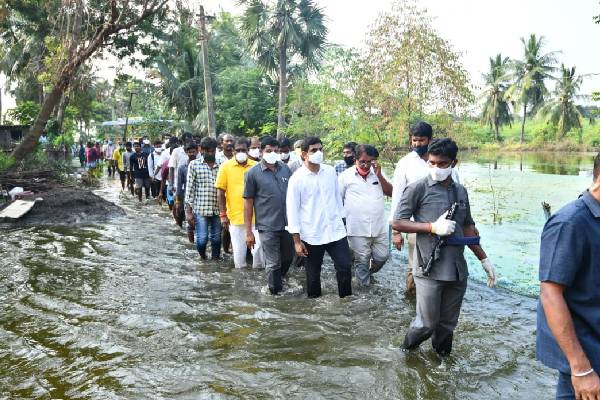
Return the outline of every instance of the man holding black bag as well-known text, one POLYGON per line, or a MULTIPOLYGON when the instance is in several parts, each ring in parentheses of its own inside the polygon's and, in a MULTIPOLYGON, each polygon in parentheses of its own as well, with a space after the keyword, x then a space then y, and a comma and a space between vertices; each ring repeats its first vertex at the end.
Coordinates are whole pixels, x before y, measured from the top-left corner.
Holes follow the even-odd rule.
POLYGON ((481 262, 488 276, 488 286, 495 286, 495 273, 492 265, 476 239, 475 223, 472 218, 467 191, 463 186, 453 181, 452 170, 457 162, 458 147, 454 141, 446 138, 433 140, 428 147, 430 175, 407 186, 397 207, 392 226, 395 231, 417 234, 415 254, 412 265, 417 291, 416 317, 411 324, 404 341, 403 347, 407 349, 417 348, 421 343, 431 337, 433 346, 437 353, 443 356, 449 355, 452 348, 453 332, 457 324, 463 299, 467 285, 468 269, 464 254, 464 246, 468 245, 481 262), (453 204, 457 204, 454 218, 448 218, 448 213, 453 204), (436 246, 442 237, 445 242, 436 250, 436 246))

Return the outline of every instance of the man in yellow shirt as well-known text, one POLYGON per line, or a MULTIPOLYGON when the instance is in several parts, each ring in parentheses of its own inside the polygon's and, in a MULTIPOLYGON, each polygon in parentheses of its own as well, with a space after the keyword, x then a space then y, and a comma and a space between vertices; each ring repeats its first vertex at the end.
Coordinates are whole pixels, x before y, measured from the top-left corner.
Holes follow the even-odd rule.
MULTIPOLYGON (((244 174, 256 163, 248 158, 249 141, 243 137, 237 139, 234 145, 235 156, 221 165, 215 183, 222 227, 229 230, 231 237, 231 241, 234 258, 234 263, 236 268, 243 268, 247 267, 246 259, 247 249, 245 238, 244 213, 244 201, 243 197, 244 185, 244 174)), ((258 268, 263 266, 262 248, 258 239, 252 251, 253 261, 253 268, 258 268)), ((253 230, 256 238, 260 237, 254 228, 253 230)))
POLYGON ((124 166, 123 153, 124 155, 124 145, 120 140, 117 147, 113 152, 112 156, 114 161, 113 165, 116 166, 119 176, 121 182, 122 190, 125 191, 126 174, 124 166))

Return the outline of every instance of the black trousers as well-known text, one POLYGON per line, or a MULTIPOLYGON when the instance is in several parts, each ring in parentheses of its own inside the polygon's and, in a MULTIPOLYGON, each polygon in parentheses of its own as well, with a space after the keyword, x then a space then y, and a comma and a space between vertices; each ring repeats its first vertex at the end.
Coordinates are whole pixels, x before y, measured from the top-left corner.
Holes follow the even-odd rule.
POLYGON ((337 241, 321 245, 311 245, 304 242, 308 252, 305 262, 307 293, 309 298, 315 298, 321 296, 321 269, 324 255, 326 251, 334 262, 338 287, 338 291, 340 298, 342 298, 352 294, 351 279, 352 277, 351 272, 352 258, 347 239, 346 237, 337 241))
POLYGON ((161 182, 160 180, 155 179, 151 181, 151 193, 153 198, 155 198, 159 195, 161 182))

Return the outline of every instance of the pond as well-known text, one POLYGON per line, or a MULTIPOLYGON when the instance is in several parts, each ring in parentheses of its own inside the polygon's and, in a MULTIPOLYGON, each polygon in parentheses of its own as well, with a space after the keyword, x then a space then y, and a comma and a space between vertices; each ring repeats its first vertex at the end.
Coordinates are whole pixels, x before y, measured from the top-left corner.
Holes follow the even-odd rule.
POLYGON ((339 300, 331 264, 324 268, 323 297, 313 301, 303 295, 304 271, 293 270, 283 296, 266 296, 263 270, 233 270, 230 261, 203 264, 181 230, 173 224, 167 210, 148 203, 139 204, 128 195, 119 192, 116 182, 107 179, 97 193, 123 207, 128 215, 105 224, 71 227, 58 226, 3 230, 0 250, 0 399, 221 399, 303 398, 343 399, 368 398, 413 399, 552 398, 556 374, 534 361, 535 299, 521 294, 535 295, 539 236, 544 220, 540 202, 549 202, 555 211, 588 186, 591 157, 566 155, 556 157, 528 154, 522 157, 469 154, 460 161, 459 174, 470 191, 474 213, 485 247, 501 275, 501 289, 492 290, 477 282, 484 280, 478 263, 471 262, 472 277, 459 323, 452 357, 441 360, 427 343, 414 353, 400 350, 403 335, 414 314, 415 303, 403 297, 405 255, 397 252, 376 278, 376 284, 366 291, 354 287, 355 296, 339 300), (497 210, 497 221, 494 225, 493 210, 497 210))

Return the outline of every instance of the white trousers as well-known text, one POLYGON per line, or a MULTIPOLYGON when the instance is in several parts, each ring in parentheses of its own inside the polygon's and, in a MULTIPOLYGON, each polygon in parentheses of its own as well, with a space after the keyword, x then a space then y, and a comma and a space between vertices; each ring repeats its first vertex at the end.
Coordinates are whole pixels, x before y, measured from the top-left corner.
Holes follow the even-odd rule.
MULTIPOLYGON (((230 234, 235 268, 244 268, 248 267, 246 259, 247 251, 245 229, 245 225, 230 225, 229 230, 230 234)), ((258 231, 253 226, 253 231, 256 243, 252 252, 253 259, 252 268, 264 268, 264 259, 258 231)))

